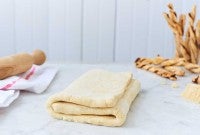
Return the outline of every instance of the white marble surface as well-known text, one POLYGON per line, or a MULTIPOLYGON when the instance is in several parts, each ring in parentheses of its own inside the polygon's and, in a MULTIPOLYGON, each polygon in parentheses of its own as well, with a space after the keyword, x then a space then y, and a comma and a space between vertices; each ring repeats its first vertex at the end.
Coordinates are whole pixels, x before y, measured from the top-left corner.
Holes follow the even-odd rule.
POLYGON ((22 92, 19 98, 7 108, 0 109, 0 135, 74 135, 78 134, 89 135, 100 135, 109 134, 118 135, 122 134, 124 135, 128 134, 143 135, 165 135, 163 134, 172 135, 200 135, 200 105, 186 101, 180 97, 180 94, 183 90, 186 84, 191 81, 191 75, 187 75, 186 77, 180 78, 176 82, 179 86, 179 88, 171 88, 172 81, 166 80, 145 71, 136 69, 131 65, 126 65, 108 64, 102 65, 68 64, 64 65, 58 64, 53 66, 61 67, 51 86, 43 93, 39 95, 27 92, 22 92), (50 117, 45 108, 45 102, 49 96, 63 89, 71 82, 84 72, 93 68, 102 68, 117 71, 125 71, 129 70, 133 71, 134 76, 140 80, 142 84, 142 89, 141 91, 132 105, 125 124, 121 127, 107 127, 63 121, 54 119, 55 118, 50 117), (167 84, 163 84, 164 81, 167 84))

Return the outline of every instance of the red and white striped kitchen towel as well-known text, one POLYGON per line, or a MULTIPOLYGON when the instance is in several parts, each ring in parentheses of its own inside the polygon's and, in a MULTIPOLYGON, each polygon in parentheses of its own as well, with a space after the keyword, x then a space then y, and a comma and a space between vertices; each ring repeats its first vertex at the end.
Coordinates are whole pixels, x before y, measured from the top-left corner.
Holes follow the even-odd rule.
POLYGON ((19 96, 20 92, 20 90, 23 90, 32 92, 37 93, 41 93, 46 90, 49 85, 53 79, 57 72, 57 69, 53 67, 33 65, 31 69, 24 73, 19 75, 10 77, 3 80, 0 80, 0 108, 3 107, 7 107, 19 96))

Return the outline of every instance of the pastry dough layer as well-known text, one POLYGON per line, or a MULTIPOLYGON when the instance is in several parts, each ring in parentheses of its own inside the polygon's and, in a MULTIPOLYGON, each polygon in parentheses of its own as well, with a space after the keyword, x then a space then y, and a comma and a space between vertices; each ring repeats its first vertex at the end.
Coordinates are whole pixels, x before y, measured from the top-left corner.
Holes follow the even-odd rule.
POLYGON ((132 74, 128 72, 120 73, 115 73, 102 70, 93 70, 86 73, 76 80, 64 90, 50 97, 47 102, 47 109, 50 114, 55 118, 64 120, 77 122, 88 123, 97 125, 112 126, 120 126, 124 123, 131 104, 139 92, 140 88, 140 83, 136 80, 132 79, 132 74))
POLYGON ((182 94, 182 97, 186 99, 196 103, 200 103, 200 85, 198 84, 187 84, 186 88, 185 89, 182 94))

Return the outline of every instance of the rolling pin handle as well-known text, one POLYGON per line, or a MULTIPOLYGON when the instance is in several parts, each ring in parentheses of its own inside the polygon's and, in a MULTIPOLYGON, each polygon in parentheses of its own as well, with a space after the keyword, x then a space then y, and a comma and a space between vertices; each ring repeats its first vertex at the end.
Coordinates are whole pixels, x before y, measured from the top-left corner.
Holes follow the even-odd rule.
POLYGON ((45 61, 46 60, 46 56, 44 52, 41 50, 36 49, 38 50, 33 51, 32 55, 34 63, 34 64, 38 65, 42 65, 45 61))

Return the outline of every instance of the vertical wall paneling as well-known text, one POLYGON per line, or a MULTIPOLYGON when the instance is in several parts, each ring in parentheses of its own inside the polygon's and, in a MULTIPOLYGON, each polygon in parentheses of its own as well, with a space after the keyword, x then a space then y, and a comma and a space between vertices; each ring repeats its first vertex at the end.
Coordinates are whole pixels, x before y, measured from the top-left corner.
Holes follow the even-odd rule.
POLYGON ((49 0, 49 16, 48 20, 49 24, 48 31, 48 55, 50 60, 55 61, 55 60, 64 61, 65 57, 65 0, 49 0))
POLYGON ((33 49, 41 49, 47 52, 48 50, 48 0, 34 0, 32 1, 33 7, 33 22, 32 27, 33 25, 32 36, 32 42, 33 49))
POLYGON ((140 56, 146 56, 147 54, 147 48, 148 38, 149 14, 148 16, 149 11, 150 1, 143 0, 137 1, 139 0, 134 0, 133 7, 133 14, 132 12, 133 18, 133 27, 132 29, 133 35, 132 37, 133 41, 131 55, 132 60, 133 60, 140 56))
POLYGON ((99 39, 98 52, 98 56, 97 61, 100 62, 112 62, 114 58, 114 44, 115 20, 115 0, 100 0, 99 7, 99 39))
POLYGON ((0 1, 0 45, 1 49, 0 52, 0 56, 4 56, 10 54, 11 54, 15 51, 14 40, 14 5, 13 0, 7 0, 5 1, 0 1))
POLYGON ((81 59, 82 49, 81 51, 82 47, 82 32, 82 0, 66 0, 65 12, 65 47, 66 45, 65 52, 65 60, 68 61, 73 61, 80 62, 82 58, 81 59))
POLYGON ((132 36, 133 18, 132 14, 133 10, 133 1, 131 0, 117 0, 117 7, 116 29, 116 33, 115 50, 115 61, 118 62, 131 62, 131 47, 133 42, 132 41, 132 36))
POLYGON ((197 5, 197 19, 200 19, 200 0, 179 0, 175 1, 167 0, 90 0, 4 0, 0 0, 0 44, 1 48, 0 52, 0 56, 8 55, 16 52, 20 52, 24 51, 29 52, 37 48, 44 50, 47 54, 48 60, 53 61, 80 62, 90 63, 117 62, 123 63, 132 62, 136 57, 143 56, 147 56, 152 57, 158 54, 169 58, 174 56, 175 48, 174 36, 166 21, 163 16, 163 12, 168 12, 167 4, 172 3, 178 14, 183 13, 187 13, 191 11, 193 5, 197 5))
POLYGON ((162 55, 164 54, 164 27, 166 24, 165 20, 164 20, 162 12, 166 5, 163 5, 163 4, 162 0, 158 0, 154 1, 151 1, 150 6, 150 12, 149 14, 150 18, 149 23, 149 27, 148 34, 149 32, 148 39, 148 43, 147 50, 148 48, 147 55, 147 56, 152 57, 153 57, 159 54, 162 55))
POLYGON ((83 7, 83 35, 82 33, 83 39, 82 47, 83 51, 82 53, 83 57, 83 61, 86 62, 94 62, 97 60, 98 54, 99 36, 99 4, 100 0, 84 0, 83 7))
POLYGON ((32 51, 33 48, 32 43, 32 36, 33 20, 32 4, 32 0, 15 0, 15 40, 16 50, 17 52, 26 51, 32 51))

